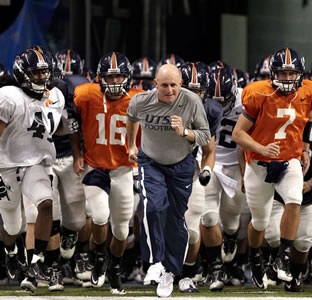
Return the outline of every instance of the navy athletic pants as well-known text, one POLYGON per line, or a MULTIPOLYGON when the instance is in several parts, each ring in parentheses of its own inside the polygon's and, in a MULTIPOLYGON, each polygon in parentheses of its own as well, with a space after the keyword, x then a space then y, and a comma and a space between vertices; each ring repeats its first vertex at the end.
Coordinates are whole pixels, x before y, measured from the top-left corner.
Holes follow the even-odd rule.
POLYGON ((190 154, 180 162, 170 165, 161 165, 151 159, 140 150, 138 156, 139 176, 141 187, 141 199, 143 206, 143 218, 141 226, 141 254, 143 260, 151 263, 162 262, 167 271, 178 274, 182 269, 188 245, 188 235, 184 215, 187 208, 188 199, 192 190, 192 184, 194 172, 194 159, 192 154, 190 154))

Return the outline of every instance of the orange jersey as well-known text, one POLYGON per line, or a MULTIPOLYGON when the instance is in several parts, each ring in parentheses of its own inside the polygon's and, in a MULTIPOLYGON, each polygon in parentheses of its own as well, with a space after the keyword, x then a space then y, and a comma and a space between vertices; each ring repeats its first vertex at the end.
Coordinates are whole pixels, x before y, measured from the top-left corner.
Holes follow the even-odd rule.
POLYGON ((289 160, 293 158, 301 159, 302 151, 302 140, 304 128, 308 120, 311 109, 312 95, 312 81, 304 80, 302 86, 297 91, 297 93, 293 93, 287 96, 283 96, 271 86, 270 80, 264 81, 257 81, 250 84, 245 87, 242 94, 242 101, 244 108, 244 112, 255 121, 254 125, 248 132, 253 139, 262 145, 266 145, 278 141, 280 142, 280 155, 277 157, 265 157, 249 150, 245 151, 246 160, 249 164, 253 160, 269 161, 274 160, 289 160))
POLYGON ((114 101, 110 101, 106 96, 106 113, 104 107, 104 96, 100 89, 99 83, 87 83, 76 87, 74 97, 74 103, 81 115, 82 123, 82 131, 84 139, 84 159, 88 165, 96 168, 113 169, 123 166, 135 167, 137 163, 130 163, 128 160, 128 149, 126 131, 126 126, 127 116, 126 112, 132 96, 143 91, 131 88, 128 92, 129 96, 125 94, 121 99, 114 101))

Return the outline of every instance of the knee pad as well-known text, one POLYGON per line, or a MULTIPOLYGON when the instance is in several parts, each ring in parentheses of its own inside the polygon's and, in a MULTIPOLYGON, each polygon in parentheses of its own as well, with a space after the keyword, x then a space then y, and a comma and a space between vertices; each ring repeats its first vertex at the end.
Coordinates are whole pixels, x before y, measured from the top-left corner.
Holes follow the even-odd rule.
POLYGON ((303 253, 308 252, 312 245, 311 241, 305 240, 295 240, 293 245, 295 249, 299 252, 303 253))
POLYGON ((96 186, 84 186, 86 197, 88 200, 88 206, 91 212, 91 217, 94 224, 101 226, 107 224, 110 212, 108 199, 108 195, 105 191, 100 188, 96 186))
POLYGON ((256 218, 253 217, 251 221, 253 226, 255 230, 260 231, 261 231, 265 230, 269 223, 269 216, 268 218, 264 218, 260 219, 256 218))
POLYGON ((198 240, 200 236, 199 231, 200 220, 201 214, 194 213, 192 210, 188 209, 185 214, 185 219, 189 235, 189 243, 191 244, 195 244, 198 240))
POLYGON ((25 211, 26 223, 33 224, 37 223, 36 222, 37 217, 38 213, 38 211, 35 205, 31 205, 25 209, 25 211))
POLYGON ((16 220, 16 222, 10 224, 6 224, 8 225, 7 227, 5 223, 4 225, 4 228, 7 233, 12 236, 17 235, 22 232, 22 220, 16 220))
POLYGON ((210 227, 217 225, 219 219, 219 215, 218 212, 207 212, 202 215, 201 220, 202 225, 209 228, 210 227))
POLYGON ((85 204, 80 202, 76 202, 62 207, 62 215, 63 219, 62 220, 63 226, 69 229, 70 230, 77 232, 81 230, 85 224, 86 223, 86 219, 85 204))
POLYGON ((59 233, 60 233, 60 220, 54 220, 52 224, 52 227, 50 235, 51 237, 59 233))
POLYGON ((120 241, 123 241, 127 239, 129 231, 129 227, 127 222, 127 224, 122 223, 124 224, 114 225, 112 223, 112 233, 115 238, 120 241))

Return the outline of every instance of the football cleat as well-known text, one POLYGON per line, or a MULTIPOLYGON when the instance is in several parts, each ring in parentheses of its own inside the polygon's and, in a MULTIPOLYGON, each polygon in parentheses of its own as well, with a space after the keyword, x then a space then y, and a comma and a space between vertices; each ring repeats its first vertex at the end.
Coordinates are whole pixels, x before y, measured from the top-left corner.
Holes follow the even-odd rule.
POLYGON ((277 257, 274 262, 273 264, 273 268, 276 273, 278 278, 284 281, 289 282, 293 279, 292 275, 290 271, 289 262, 289 257, 286 255, 283 256, 285 257, 277 257))
POLYGON ((64 259, 70 259, 73 255, 75 251, 75 247, 78 239, 78 233, 76 232, 70 233, 66 233, 65 230, 61 237, 61 245, 60 249, 61 255, 64 259))
POLYGON ((265 274, 264 269, 263 262, 262 258, 261 253, 258 252, 254 257, 249 257, 251 272, 251 277, 255 285, 259 288, 264 289, 266 288, 264 283, 263 278, 265 274))
POLYGON ((192 279, 187 277, 186 278, 182 278, 179 282, 179 288, 180 292, 185 293, 197 293, 199 292, 194 283, 192 279))
POLYGON ((237 250, 236 234, 235 236, 231 236, 225 233, 223 233, 224 239, 223 237, 223 242, 221 250, 221 254, 223 262, 227 262, 225 263, 231 262, 234 258, 236 254, 237 250))

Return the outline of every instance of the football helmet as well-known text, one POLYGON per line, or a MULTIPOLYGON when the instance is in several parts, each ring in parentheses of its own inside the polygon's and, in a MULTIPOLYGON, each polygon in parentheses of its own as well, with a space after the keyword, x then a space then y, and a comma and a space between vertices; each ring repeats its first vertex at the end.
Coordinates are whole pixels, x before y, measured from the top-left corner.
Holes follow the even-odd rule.
POLYGON ((84 63, 84 61, 83 61, 78 53, 70 49, 65 49, 67 50, 62 50, 56 53, 55 57, 57 61, 57 66, 58 68, 61 72, 63 76, 66 75, 71 75, 76 74, 81 75, 83 71, 84 63))
POLYGON ((297 52, 292 49, 288 48, 283 48, 278 51, 273 55, 271 57, 269 66, 270 70, 271 78, 271 82, 273 87, 281 92, 293 92, 297 90, 302 84, 303 79, 303 75, 305 68, 304 62, 304 58, 300 56, 297 52), (279 80, 277 75, 279 71, 287 71, 285 70, 292 71, 296 71, 297 75, 295 80, 279 80))
POLYGON ((154 89, 155 87, 150 81, 146 80, 139 80, 138 79, 134 80, 131 84, 131 88, 134 88, 143 90, 148 91, 154 89))
POLYGON ((256 81, 265 80, 270 78, 270 70, 269 65, 271 56, 268 56, 264 58, 260 60, 260 61, 256 66, 256 68, 254 72, 254 81, 256 81))
POLYGON ((236 81, 237 85, 237 87, 242 88, 244 88, 249 82, 248 75, 247 77, 246 73, 241 70, 234 68, 233 71, 234 77, 236 81))
POLYGON ((208 84, 207 69, 202 63, 198 62, 196 63, 188 62, 181 66, 182 80, 183 80, 182 85, 182 86, 190 90, 195 90, 199 91, 199 95, 203 101, 205 94, 205 93, 208 87, 208 84))
POLYGON ((227 68, 223 68, 221 69, 216 69, 210 72, 209 77, 208 91, 207 94, 210 98, 217 100, 222 105, 223 109, 225 115, 229 114, 235 102, 237 93, 237 86, 232 70, 227 68))
POLYGON ((45 54, 38 51, 34 49, 28 49, 23 51, 20 55, 16 56, 13 66, 13 70, 14 76, 19 84, 21 88, 39 94, 43 94, 47 87, 48 86, 51 74, 51 68, 50 61, 45 54))
POLYGON ((170 54, 165 56, 159 61, 158 67, 165 64, 174 64, 176 67, 181 68, 181 66, 185 63, 184 59, 183 59, 179 56, 175 54, 170 54))
POLYGON ((98 63, 97 72, 99 79, 101 90, 104 94, 107 93, 112 96, 117 96, 121 95, 125 93, 130 89, 131 71, 132 67, 127 57, 119 52, 111 52, 102 57, 98 63), (121 83, 113 84, 108 84, 105 79, 105 76, 116 75, 121 75, 119 74, 125 75, 125 79, 121 83))
POLYGON ((51 74, 51 77, 61 77, 61 72, 59 68, 58 70, 57 63, 55 56, 52 53, 52 52, 38 45, 35 45, 30 48, 32 48, 43 54, 48 58, 49 62, 49 66, 51 74))
POLYGON ((151 59, 147 57, 144 57, 137 60, 132 63, 132 78, 135 79, 153 79, 155 78, 156 68, 157 66, 155 62, 151 59))
POLYGON ((210 69, 210 71, 212 71, 216 69, 229 68, 231 67, 229 65, 225 63, 220 60, 216 60, 218 61, 214 61, 212 62, 208 65, 210 69))

